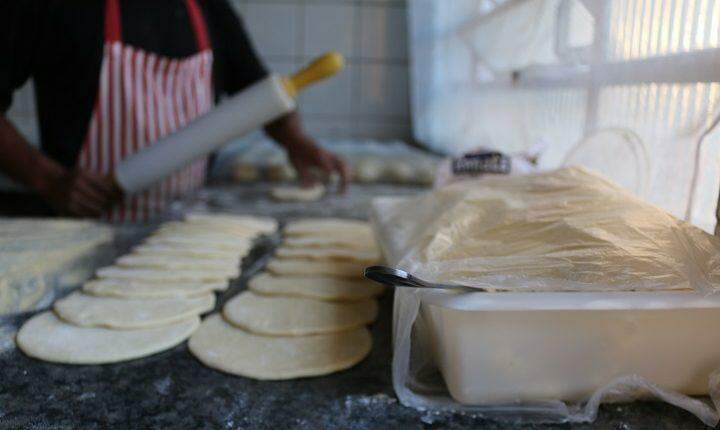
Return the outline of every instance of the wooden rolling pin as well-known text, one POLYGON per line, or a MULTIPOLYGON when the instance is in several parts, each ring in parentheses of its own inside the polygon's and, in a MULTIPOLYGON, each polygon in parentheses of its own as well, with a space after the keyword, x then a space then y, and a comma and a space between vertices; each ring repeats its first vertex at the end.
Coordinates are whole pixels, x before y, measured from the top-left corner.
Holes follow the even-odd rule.
POLYGON ((339 53, 331 52, 320 57, 291 77, 286 78, 273 74, 223 102, 209 112, 197 118, 186 127, 160 140, 151 146, 126 159, 115 168, 114 179, 122 190, 127 194, 137 193, 146 189, 200 158, 208 155, 230 140, 240 137, 265 124, 295 110, 297 94, 304 88, 339 72, 344 67, 344 59, 339 53))

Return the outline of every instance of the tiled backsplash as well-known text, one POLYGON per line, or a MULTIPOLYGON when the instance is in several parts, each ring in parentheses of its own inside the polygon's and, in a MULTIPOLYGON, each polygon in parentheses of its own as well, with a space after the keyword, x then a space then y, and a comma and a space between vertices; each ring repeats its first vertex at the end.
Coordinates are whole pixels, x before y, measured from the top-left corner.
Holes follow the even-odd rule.
MULTIPOLYGON (((259 53, 270 69, 280 73, 292 72, 326 50, 338 50, 346 56, 348 66, 343 73, 306 91, 301 95, 300 108, 306 126, 315 136, 325 138, 354 138, 403 139, 409 136, 408 68, 406 34, 406 5, 404 0, 230 0, 242 16, 259 53)), ((32 86, 28 84, 16 93, 8 116, 32 143, 39 141, 32 86)))

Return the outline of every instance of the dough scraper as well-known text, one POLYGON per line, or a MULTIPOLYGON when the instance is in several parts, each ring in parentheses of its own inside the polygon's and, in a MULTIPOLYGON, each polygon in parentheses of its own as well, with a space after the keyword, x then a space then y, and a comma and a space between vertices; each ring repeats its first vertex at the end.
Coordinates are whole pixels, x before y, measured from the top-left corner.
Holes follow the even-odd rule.
POLYGON ((316 82, 334 75, 344 67, 344 58, 339 53, 331 52, 320 57, 292 76, 287 78, 272 74, 223 102, 207 113, 194 120, 187 126, 126 159, 117 166, 114 172, 115 183, 127 194, 133 194, 144 190, 200 158, 208 155, 230 140, 244 135, 263 125, 296 110, 296 99, 300 90, 316 82))

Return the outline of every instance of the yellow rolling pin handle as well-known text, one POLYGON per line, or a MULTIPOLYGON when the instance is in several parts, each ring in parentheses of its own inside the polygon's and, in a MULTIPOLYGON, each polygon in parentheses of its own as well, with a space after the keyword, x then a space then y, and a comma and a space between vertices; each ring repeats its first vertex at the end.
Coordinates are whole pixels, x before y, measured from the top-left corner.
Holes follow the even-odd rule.
POLYGON ((319 81, 330 77, 336 74, 344 68, 344 58, 339 52, 330 52, 321 56, 292 76, 288 77, 283 80, 286 91, 291 97, 296 98, 298 94, 302 89, 319 81))

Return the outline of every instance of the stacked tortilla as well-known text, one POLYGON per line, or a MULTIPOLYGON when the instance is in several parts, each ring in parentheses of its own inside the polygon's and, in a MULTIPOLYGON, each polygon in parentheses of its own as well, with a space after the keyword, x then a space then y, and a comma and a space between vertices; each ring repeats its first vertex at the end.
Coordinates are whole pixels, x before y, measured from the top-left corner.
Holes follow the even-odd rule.
POLYGON ((183 222, 171 222, 164 224, 142 244, 128 254, 117 259, 115 265, 97 270, 95 279, 84 284, 82 290, 55 302, 52 311, 43 312, 27 321, 17 334, 17 344, 27 355, 48 361, 75 364, 101 364, 139 358, 172 348, 189 337, 200 325, 200 315, 213 309, 216 303, 213 292, 225 290, 229 280, 239 275, 241 259, 251 250, 253 240, 257 235, 275 232, 278 223, 273 219, 224 215, 189 214, 183 222))
POLYGON ((297 220, 287 226, 285 240, 264 273, 250 280, 249 289, 230 300, 224 307, 222 313, 208 317, 189 341, 190 351, 207 366, 241 376, 271 380, 323 375, 351 367, 361 361, 371 351, 372 339, 366 326, 376 320, 378 308, 375 298, 383 292, 383 287, 362 279, 364 267, 379 262, 379 255, 372 232, 368 224, 363 222, 333 219, 297 220))

